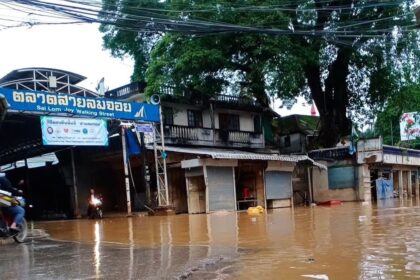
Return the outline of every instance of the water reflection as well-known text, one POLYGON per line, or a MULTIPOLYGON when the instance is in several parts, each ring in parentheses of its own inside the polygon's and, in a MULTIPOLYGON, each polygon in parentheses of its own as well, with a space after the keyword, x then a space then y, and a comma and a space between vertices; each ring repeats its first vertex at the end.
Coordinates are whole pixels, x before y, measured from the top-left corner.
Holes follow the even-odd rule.
POLYGON ((99 222, 95 222, 94 227, 94 239, 95 243, 94 248, 94 259, 95 273, 96 279, 99 279, 101 276, 100 270, 101 262, 101 254, 100 250, 101 240, 101 233, 100 226, 99 222))
POLYGON ((177 267, 181 269, 198 260, 223 255, 235 256, 236 261, 233 265, 232 276, 239 279, 271 279, 280 277, 284 279, 301 279, 302 275, 326 275, 331 279, 402 279, 420 277, 420 248, 419 197, 408 200, 381 201, 376 204, 363 205, 358 203, 347 203, 338 207, 321 207, 271 210, 261 216, 250 216, 245 213, 224 212, 205 215, 181 215, 169 217, 152 217, 112 218, 94 223, 94 234, 92 234, 92 221, 75 221, 38 224, 49 232, 55 239, 78 240, 94 244, 94 254, 95 274, 97 278, 103 276, 103 245, 126 245, 125 256, 128 279, 137 279, 133 272, 140 267, 146 274, 167 275, 177 267), (137 252, 141 247, 146 259, 153 260, 152 264, 142 265, 137 252))

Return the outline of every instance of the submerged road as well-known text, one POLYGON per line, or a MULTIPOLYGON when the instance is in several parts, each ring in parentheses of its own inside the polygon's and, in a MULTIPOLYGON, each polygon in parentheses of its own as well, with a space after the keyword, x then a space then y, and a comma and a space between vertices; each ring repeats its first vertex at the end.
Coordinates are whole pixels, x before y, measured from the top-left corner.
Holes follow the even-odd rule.
POLYGON ((216 213, 208 215, 183 215, 160 217, 106 218, 100 221, 82 220, 36 223, 35 227, 44 229, 51 235, 51 239, 36 240, 20 245, 13 244, 1 246, 0 263, 0 279, 289 279, 420 279, 420 205, 418 199, 401 201, 397 200, 382 202, 378 205, 363 205, 359 203, 346 203, 337 207, 321 207, 272 210, 258 216, 250 216, 245 213, 216 213))

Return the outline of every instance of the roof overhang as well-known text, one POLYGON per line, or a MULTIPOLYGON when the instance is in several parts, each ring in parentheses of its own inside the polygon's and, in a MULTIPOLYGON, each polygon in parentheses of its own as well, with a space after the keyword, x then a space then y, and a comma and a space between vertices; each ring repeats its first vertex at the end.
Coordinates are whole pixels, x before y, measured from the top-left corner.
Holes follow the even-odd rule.
POLYGON ((4 95, 2 94, 0 94, 0 121, 4 120, 5 116, 7 112, 7 110, 9 106, 9 105, 4 95))
MULTIPOLYGON (((310 162, 313 165, 323 169, 328 169, 325 165, 318 163, 305 155, 287 155, 268 153, 257 153, 235 150, 229 150, 210 148, 198 148, 182 147, 166 146, 164 151, 171 152, 200 155, 212 157, 210 158, 215 159, 238 160, 253 160, 274 161, 291 162, 296 163, 304 161, 310 162)), ((147 148, 152 150, 154 146, 147 146, 147 148)), ((157 146, 158 150, 162 150, 162 146, 157 146)))

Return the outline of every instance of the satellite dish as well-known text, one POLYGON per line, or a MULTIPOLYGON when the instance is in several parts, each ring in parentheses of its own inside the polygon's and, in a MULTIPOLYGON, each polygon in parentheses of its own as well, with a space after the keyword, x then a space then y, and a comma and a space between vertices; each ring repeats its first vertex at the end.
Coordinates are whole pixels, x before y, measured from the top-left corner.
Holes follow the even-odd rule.
POLYGON ((154 105, 159 105, 160 103, 160 96, 156 94, 153 94, 150 98, 150 103, 154 105))

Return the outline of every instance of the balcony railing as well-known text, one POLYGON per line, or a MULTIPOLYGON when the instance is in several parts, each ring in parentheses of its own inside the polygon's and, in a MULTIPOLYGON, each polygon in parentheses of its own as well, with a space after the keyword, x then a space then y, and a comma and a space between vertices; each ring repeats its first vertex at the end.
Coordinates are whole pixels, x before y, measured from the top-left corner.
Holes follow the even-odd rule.
POLYGON ((232 131, 216 129, 214 130, 210 128, 197 128, 185 126, 171 125, 165 125, 164 127, 165 143, 170 144, 178 144, 223 147, 235 147, 258 148, 264 148, 264 141, 262 133, 258 133, 243 131, 232 131))
POLYGON ((143 93, 145 89, 146 85, 146 83, 142 82, 134 82, 114 89, 104 93, 106 98, 117 99, 125 99, 136 94, 143 93))
MULTIPOLYGON (((186 100, 197 104, 203 101, 209 101, 214 100, 215 103, 221 104, 241 106, 260 106, 258 102, 254 98, 245 96, 229 95, 219 94, 215 95, 211 100, 211 96, 204 95, 197 91, 189 90, 185 89, 181 90, 171 86, 161 86, 158 93, 163 96, 163 100, 165 97, 170 100, 174 99, 180 101, 184 102, 186 100)), ((105 97, 113 99, 125 99, 130 97, 136 94, 144 93, 146 86, 146 82, 135 82, 119 87, 109 91, 105 92, 105 97)))
POLYGON ((218 94, 211 98, 211 96, 200 94, 200 92, 189 90, 178 90, 174 87, 168 86, 162 86, 159 91, 161 95, 165 96, 170 99, 171 97, 184 98, 190 101, 197 103, 198 99, 202 101, 209 101, 213 99, 215 103, 222 104, 224 103, 227 104, 243 106, 260 106, 258 102, 254 98, 245 96, 230 95, 218 94))
POLYGON ((215 100, 218 102, 223 102, 233 104, 242 105, 255 106, 259 106, 259 103, 253 98, 244 96, 228 95, 224 95, 220 94, 215 96, 215 100))

